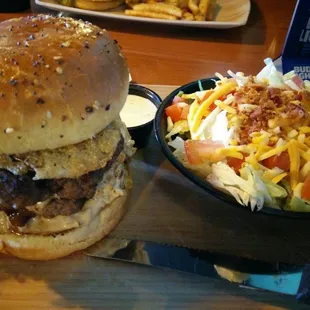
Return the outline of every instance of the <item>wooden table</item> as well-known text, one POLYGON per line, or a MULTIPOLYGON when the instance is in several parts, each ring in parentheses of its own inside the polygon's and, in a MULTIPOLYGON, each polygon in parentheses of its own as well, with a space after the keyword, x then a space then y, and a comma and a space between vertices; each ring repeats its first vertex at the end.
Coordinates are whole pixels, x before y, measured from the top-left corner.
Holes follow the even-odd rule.
MULTIPOLYGON (((303 308, 290 298, 283 296, 247 290, 241 290, 226 283, 198 277, 160 270, 89 258, 81 257, 72 263, 71 258, 43 263, 31 263, 8 258, 0 259, 0 309, 138 309, 292 309, 303 308)), ((277 57, 280 53, 296 1, 292 0, 281 1, 275 0, 253 0, 248 24, 243 27, 229 30, 191 29, 157 26, 144 24, 113 21, 103 21, 92 19, 93 22, 109 30, 114 38, 118 40, 128 61, 133 80, 142 84, 180 85, 196 79, 213 76, 216 71, 225 73, 227 69, 243 71, 247 73, 256 73, 262 66, 264 57, 277 57)), ((0 14, 0 20, 27 14, 0 14)))

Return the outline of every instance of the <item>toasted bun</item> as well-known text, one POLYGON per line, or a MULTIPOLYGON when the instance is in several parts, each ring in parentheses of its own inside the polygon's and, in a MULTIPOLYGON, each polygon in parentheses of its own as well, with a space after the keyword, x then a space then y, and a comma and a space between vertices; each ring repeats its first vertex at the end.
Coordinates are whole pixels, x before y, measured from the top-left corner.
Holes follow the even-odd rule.
POLYGON ((81 9, 99 11, 103 11, 111 9, 116 8, 124 4, 124 0, 79 0, 75 0, 74 5, 76 7, 81 9))
POLYGON ((117 117, 124 104, 128 92, 129 74, 126 63, 116 42, 109 36, 107 32, 91 24, 69 18, 57 18, 45 15, 39 15, 35 17, 28 17, 9 20, 0 23, 0 89, 0 153, 14 154, 46 149, 53 149, 83 141, 92 137, 102 130, 117 117))
POLYGON ((127 206, 125 203, 127 196, 128 188, 124 195, 117 198, 111 203, 103 208, 101 212, 88 224, 64 233, 60 233, 55 236, 33 235, 20 235, 11 233, 1 234, 0 237, 0 253, 7 254, 23 259, 34 260, 46 260, 55 259, 69 255, 77 251, 82 250, 92 245, 100 240, 111 232, 126 212, 127 206))

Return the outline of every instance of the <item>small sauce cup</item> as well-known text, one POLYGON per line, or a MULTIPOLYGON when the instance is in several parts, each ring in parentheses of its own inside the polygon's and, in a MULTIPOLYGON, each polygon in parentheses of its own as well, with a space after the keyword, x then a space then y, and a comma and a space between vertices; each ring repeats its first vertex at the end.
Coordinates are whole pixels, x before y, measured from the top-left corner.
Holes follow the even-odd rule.
POLYGON ((135 142, 135 147, 142 148, 146 146, 153 128, 153 121, 155 117, 157 110, 160 105, 162 100, 158 94, 151 90, 147 88, 140 85, 134 84, 130 84, 129 88, 129 92, 127 100, 120 114, 121 118, 126 125, 129 132, 132 138, 135 142))

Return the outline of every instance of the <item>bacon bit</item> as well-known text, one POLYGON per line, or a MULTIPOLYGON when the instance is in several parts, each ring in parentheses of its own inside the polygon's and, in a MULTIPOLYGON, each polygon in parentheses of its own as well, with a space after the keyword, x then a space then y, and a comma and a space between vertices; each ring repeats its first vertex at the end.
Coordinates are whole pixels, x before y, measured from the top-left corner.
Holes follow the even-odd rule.
POLYGON ((262 112, 262 107, 258 106, 260 107, 258 107, 250 114, 250 118, 253 120, 257 118, 262 115, 263 111, 262 112))

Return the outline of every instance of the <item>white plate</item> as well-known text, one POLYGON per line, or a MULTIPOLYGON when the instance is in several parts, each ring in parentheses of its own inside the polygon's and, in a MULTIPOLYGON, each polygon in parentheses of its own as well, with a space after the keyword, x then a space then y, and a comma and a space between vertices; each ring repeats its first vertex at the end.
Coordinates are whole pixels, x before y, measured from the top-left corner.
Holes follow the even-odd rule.
POLYGON ((174 20, 165 20, 130 16, 124 15, 124 7, 109 11, 94 11, 79 9, 58 4, 56 0, 35 0, 37 5, 53 10, 71 13, 79 15, 86 15, 121 20, 136 21, 154 23, 158 24, 171 25, 191 27, 210 28, 227 29, 241 26, 246 24, 250 11, 250 0, 217 0, 217 4, 218 12, 214 21, 196 21, 174 20))

